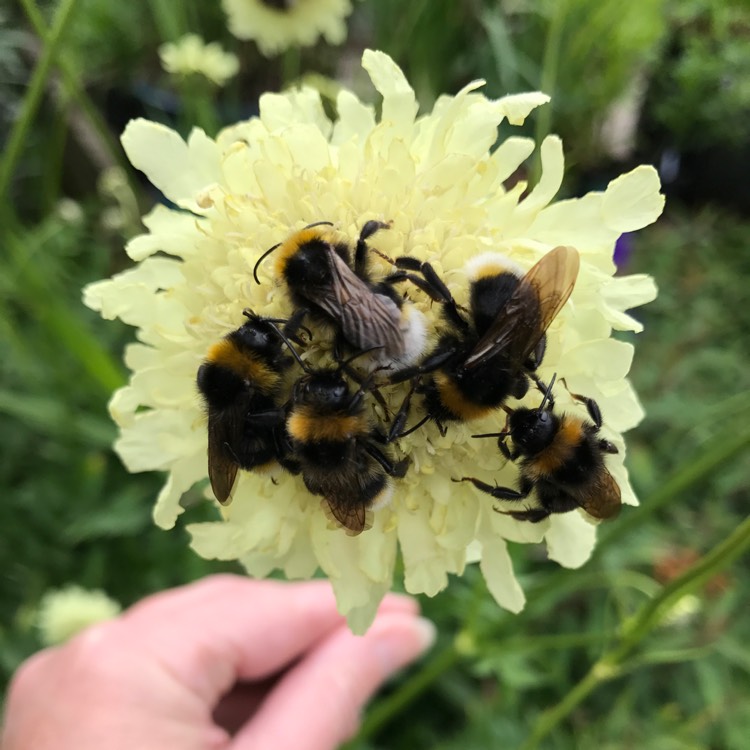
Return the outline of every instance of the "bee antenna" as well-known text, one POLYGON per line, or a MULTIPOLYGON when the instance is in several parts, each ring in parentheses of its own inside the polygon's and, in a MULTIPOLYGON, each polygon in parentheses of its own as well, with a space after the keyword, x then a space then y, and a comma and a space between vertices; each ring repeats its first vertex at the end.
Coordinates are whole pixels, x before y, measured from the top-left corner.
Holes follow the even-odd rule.
POLYGON ((545 393, 539 408, 540 412, 542 410, 547 402, 551 397, 552 388, 555 382, 557 375, 554 373, 545 393))
POLYGON ((322 221, 315 222, 306 226, 305 229, 313 228, 314 227, 323 225, 334 226, 333 222, 332 222, 324 220, 322 221))
POLYGON ((496 438, 508 436, 508 432, 500 432, 498 433, 474 434, 470 436, 473 438, 496 438))
POLYGON ((349 365, 358 358, 375 351, 379 350, 383 348, 382 346, 377 346, 364 350, 360 351, 355 354, 346 360, 340 362, 338 368, 339 372, 349 365))
POLYGON ((260 257, 256 262, 253 269, 253 277, 256 283, 260 285, 260 281, 258 277, 257 272, 259 266, 266 257, 279 247, 283 243, 278 243, 273 246, 263 253, 260 257))
POLYGON ((296 360, 305 372, 309 374, 312 372, 311 368, 304 362, 292 344, 282 331, 276 326, 275 322, 268 321, 271 327, 286 345, 296 360))

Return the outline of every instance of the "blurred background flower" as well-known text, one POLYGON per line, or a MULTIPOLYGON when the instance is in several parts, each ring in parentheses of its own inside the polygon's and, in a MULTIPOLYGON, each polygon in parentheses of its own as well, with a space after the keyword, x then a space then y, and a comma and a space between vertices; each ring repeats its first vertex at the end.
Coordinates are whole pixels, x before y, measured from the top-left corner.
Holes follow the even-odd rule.
POLYGON ((351 0, 221 0, 228 19, 229 30, 239 39, 253 40, 264 55, 275 56, 289 48, 312 45, 322 36, 329 44, 338 45, 344 41, 347 33, 345 20, 352 10, 351 0))
POLYGON ((187 34, 175 42, 164 43, 159 48, 159 56, 164 70, 170 74, 184 76, 195 74, 204 76, 218 86, 222 86, 239 72, 239 61, 236 55, 224 51, 218 42, 205 43, 201 37, 196 34, 187 34))
POLYGON ((76 585, 71 585, 65 588, 45 593, 39 604, 37 615, 37 625, 43 645, 51 646, 59 645, 91 625, 116 617, 121 610, 120 605, 100 590, 88 590, 76 585))

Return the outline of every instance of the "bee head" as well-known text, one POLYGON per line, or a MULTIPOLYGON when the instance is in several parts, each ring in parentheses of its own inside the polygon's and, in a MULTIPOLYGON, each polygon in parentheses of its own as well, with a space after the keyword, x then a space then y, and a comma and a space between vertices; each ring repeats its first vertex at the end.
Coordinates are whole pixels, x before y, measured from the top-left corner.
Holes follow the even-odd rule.
POLYGON ((282 343, 278 335, 276 330, 271 323, 256 316, 252 317, 248 316, 248 321, 235 332, 238 343, 247 348, 256 351, 280 350, 282 343))
POLYGON ((345 407, 351 400, 350 390, 346 381, 338 370, 332 369, 325 369, 308 374, 300 379, 295 386, 294 400, 299 404, 312 405, 319 408, 335 410, 345 407))
POLYGON ((535 409, 519 408, 514 411, 509 420, 510 432, 514 444, 523 455, 535 455, 551 444, 556 434, 559 420, 551 411, 542 407, 535 409))

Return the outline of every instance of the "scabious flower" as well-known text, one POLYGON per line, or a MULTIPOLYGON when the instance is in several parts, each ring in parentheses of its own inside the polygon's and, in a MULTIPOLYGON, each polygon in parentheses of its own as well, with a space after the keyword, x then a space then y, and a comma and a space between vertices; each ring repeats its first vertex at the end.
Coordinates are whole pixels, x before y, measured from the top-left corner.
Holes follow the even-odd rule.
POLYGON ((352 11, 351 0, 223 0, 223 7, 228 17, 230 32, 239 39, 254 40, 263 54, 268 57, 276 55, 292 46, 311 46, 322 35, 329 44, 341 44, 346 37, 346 18, 352 11))
POLYGON ((186 34, 177 41, 164 43, 159 48, 159 54, 164 70, 170 74, 184 76, 195 74, 204 76, 218 86, 224 86, 228 80, 236 75, 239 69, 239 60, 233 53, 225 52, 218 42, 205 43, 201 37, 195 34, 186 34))
POLYGON ((100 590, 88 590, 76 585, 71 585, 66 588, 47 592, 40 602, 37 615, 37 623, 43 644, 50 646, 61 644, 91 625, 116 617, 121 610, 121 606, 100 590))
MULTIPOLYGON (((353 239, 369 218, 393 223, 371 240, 380 252, 429 260, 460 304, 467 301, 466 261, 480 253, 499 250, 527 270, 555 245, 572 245, 580 252, 581 268, 573 294, 550 328, 541 377, 564 376, 571 391, 596 398, 605 417, 603 435, 621 450, 606 460, 627 504, 636 504, 625 467, 622 433, 639 423, 644 413, 627 378, 634 346, 611 338, 613 329, 637 331, 642 327, 625 311, 655 298, 655 285, 647 275, 614 277, 613 248, 618 237, 655 221, 664 206, 656 170, 644 165, 610 182, 605 191, 552 203, 564 177, 561 139, 549 135, 541 145, 542 178, 531 190, 522 182, 507 190, 503 184, 534 151, 532 140, 514 135, 493 149, 502 120, 517 126, 549 97, 537 92, 489 99, 479 93, 482 81, 470 83, 455 96, 439 97, 432 111, 418 116, 415 95, 398 66, 382 52, 365 51, 362 64, 382 98, 381 117, 346 89, 337 96, 337 120, 329 121, 317 92, 307 88, 261 97, 260 116, 225 129, 215 140, 195 129, 185 142, 169 128, 143 120, 131 121, 121 140, 130 159, 179 209, 158 206, 143 219, 148 232, 127 244, 136 267, 85 289, 85 303, 107 318, 119 318, 136 328, 139 342, 128 347, 125 360, 132 373, 130 383, 115 394, 109 408, 121 431, 115 447, 130 471, 163 470, 169 475, 153 510, 157 525, 170 529, 182 512, 181 495, 206 477, 206 424, 195 384, 196 372, 210 345, 243 323, 242 308, 281 318, 290 314, 287 293, 271 276, 272 262, 260 266, 260 286, 252 280, 252 267, 263 251, 309 223, 326 220, 353 239)), ((494 440, 475 440, 470 435, 501 430, 505 415, 498 416, 464 425, 451 422, 445 437, 430 423, 397 443, 412 463, 389 505, 374 512, 374 526, 355 538, 332 526, 298 475, 282 474, 274 478, 243 471, 222 520, 189 525, 194 550, 208 558, 239 559, 252 576, 262 577, 279 568, 290 578, 310 578, 319 568, 331 579, 341 610, 357 633, 366 629, 382 596, 390 589, 399 548, 403 561, 405 589, 411 593, 436 594, 469 563, 477 561, 498 604, 517 613, 524 605, 523 593, 513 574, 507 542, 546 542, 549 557, 568 568, 583 565, 595 544, 595 527, 579 512, 561 514, 534 525, 493 511, 493 500, 468 484, 450 480, 468 474, 514 487, 518 469, 501 457, 494 440)), ((419 291, 410 288, 409 297, 435 322, 440 312, 419 291)), ((580 409, 562 388, 555 392, 560 408, 580 409)), ((540 395, 532 390, 523 403, 538 407, 540 395)), ((373 265, 385 274, 392 268, 373 256, 373 265)))

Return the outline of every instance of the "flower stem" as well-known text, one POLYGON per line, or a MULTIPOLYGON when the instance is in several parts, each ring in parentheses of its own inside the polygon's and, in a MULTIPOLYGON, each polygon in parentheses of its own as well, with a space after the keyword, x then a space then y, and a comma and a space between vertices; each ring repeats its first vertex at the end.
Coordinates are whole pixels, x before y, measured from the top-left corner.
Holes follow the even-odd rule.
MULTIPOLYGON (((637 509, 614 522, 604 530, 592 554, 592 559, 600 557, 603 551, 629 533, 643 525, 656 511, 685 494, 738 455, 750 445, 750 430, 733 435, 710 450, 685 462, 637 509)), ((524 618, 532 615, 542 605, 547 606, 546 595, 550 593, 558 594, 567 592, 569 588, 566 584, 577 572, 564 569, 559 569, 528 591, 528 604, 523 614, 524 618)))
MULTIPOLYGON (((60 75, 65 92, 70 99, 79 107, 99 141, 100 148, 107 153, 112 163, 117 163, 124 168, 129 167, 122 150, 113 136, 105 120, 80 83, 76 74, 67 58, 63 54, 59 54, 55 63, 60 75)), ((35 4, 34 0, 21 0, 26 15, 35 32, 45 46, 50 44, 50 33, 39 10, 35 4)), ((125 169, 134 191, 138 184, 132 179, 132 170, 125 169)))
POLYGON ((301 67, 301 55, 300 48, 295 46, 290 46, 283 54, 281 63, 282 67, 282 82, 281 89, 283 90, 288 88, 298 81, 300 77, 301 67))
POLYGON ((6 144, 5 152, 0 163, 0 206, 8 203, 6 195, 17 162, 20 157, 23 145, 42 98, 49 73, 72 17, 77 0, 61 0, 39 61, 32 75, 28 90, 21 107, 21 112, 12 129, 6 144))
MULTIPOLYGON (((552 16, 548 29, 540 79, 540 90, 546 94, 553 97, 557 77, 564 20, 567 13, 567 2, 561 1, 552 5, 552 16)), ((552 116, 552 103, 548 104, 540 109, 535 120, 535 141, 538 147, 550 131, 552 116)), ((538 149, 533 164, 532 173, 535 181, 538 181, 541 174, 541 159, 538 149)))
POLYGON ((381 728, 387 724, 434 682, 439 676, 456 664, 460 660, 461 656, 454 643, 452 643, 429 659, 423 667, 410 678, 404 682, 398 690, 378 703, 366 716, 356 739, 360 741, 376 734, 381 728))
POLYGON ((695 590, 745 552, 750 546, 750 516, 721 543, 699 560, 682 575, 663 588, 660 594, 642 606, 631 620, 625 626, 617 644, 600 658, 589 671, 558 704, 543 713, 530 736, 522 746, 520 750, 534 750, 545 737, 561 722, 600 684, 616 677, 627 667, 626 659, 641 643, 646 636, 656 627, 679 599, 695 590))
POLYGON ((654 513, 677 498, 683 496, 692 487, 717 471, 719 467, 733 459, 750 445, 750 429, 738 434, 731 434, 729 439, 718 444, 681 466, 679 471, 662 484, 637 511, 629 514, 605 530, 597 544, 593 555, 599 555, 603 549, 608 547, 637 526, 641 524, 654 513))

